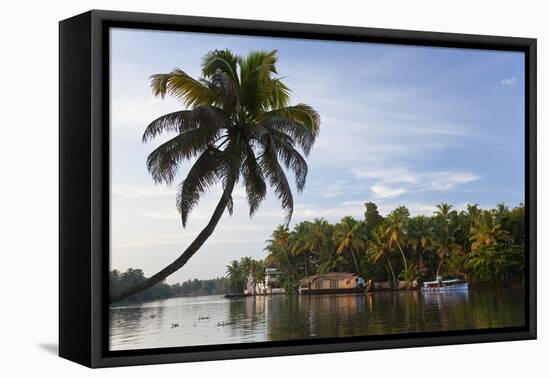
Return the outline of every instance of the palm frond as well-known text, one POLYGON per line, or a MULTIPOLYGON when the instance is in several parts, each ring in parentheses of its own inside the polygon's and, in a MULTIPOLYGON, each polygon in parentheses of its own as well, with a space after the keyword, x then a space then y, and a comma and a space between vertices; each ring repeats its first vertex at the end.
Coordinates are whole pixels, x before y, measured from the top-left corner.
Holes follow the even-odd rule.
POLYGON ((294 171, 297 190, 301 193, 305 185, 308 171, 307 163, 300 153, 293 147, 294 143, 291 137, 281 132, 272 130, 271 135, 274 146, 285 167, 293 172, 294 171))
POLYGON ((199 127, 185 131, 157 147, 147 158, 147 168, 156 183, 162 182, 171 183, 175 176, 181 162, 186 159, 189 159, 201 153, 211 146, 222 131, 214 125, 206 125, 203 127, 199 127))
POLYGON ((241 83, 244 83, 248 81, 257 81, 262 82, 270 78, 270 74, 278 74, 275 65, 277 61, 277 50, 273 50, 271 51, 253 51, 246 56, 239 59, 240 73, 241 83))
POLYGON ((288 106, 290 97, 290 89, 279 79, 270 79, 258 84, 257 88, 251 87, 249 88, 251 92, 253 91, 254 102, 249 101, 250 109, 253 112, 264 112, 288 106))
POLYGON ((239 56, 234 55, 230 50, 227 49, 223 50, 215 50, 211 51, 205 55, 202 61, 202 72, 203 76, 209 78, 220 72, 227 74, 237 85, 239 83, 239 79, 237 71, 237 67, 239 62, 239 56))
POLYGON ((183 227, 186 226, 189 215, 191 211, 198 203, 202 194, 203 194, 213 185, 219 180, 217 172, 218 166, 218 155, 219 151, 213 148, 209 148, 202 153, 192 166, 187 175, 180 185, 177 196, 177 207, 180 214, 183 227))
POLYGON ((188 107, 192 108, 201 105, 209 105, 217 103, 217 96, 205 85, 199 81, 194 79, 178 68, 167 74, 156 74, 151 76, 151 87, 154 95, 163 98, 166 94, 170 94, 180 100, 188 107))
POLYGON ((192 110, 178 111, 164 115, 156 119, 147 126, 142 138, 142 142, 146 143, 154 138, 164 132, 177 132, 182 133, 187 130, 198 128, 202 125, 206 127, 214 127, 223 128, 225 125, 223 110, 213 106, 201 105, 192 110))
POLYGON ((277 61, 276 50, 271 51, 255 51, 243 58, 239 60, 241 87, 241 104, 245 105, 251 113, 259 112, 268 108, 270 103, 275 99, 284 98, 284 93, 288 94, 288 88, 281 83, 276 84, 270 75, 277 73, 275 66, 277 61), (286 88, 286 93, 283 89, 286 88))
POLYGON ((224 72, 217 72, 211 76, 208 80, 204 79, 199 80, 212 91, 216 96, 216 103, 222 107, 226 111, 233 111, 240 102, 238 88, 238 84, 234 81, 224 72))
POLYGON ((259 165, 251 145, 246 145, 244 151, 244 157, 241 169, 243 177, 247 198, 249 205, 249 215, 252 216, 258 208, 263 199, 265 198, 267 189, 261 167, 259 165))
POLYGON ((158 118, 153 121, 147 126, 142 138, 142 142, 147 142, 152 139, 164 132, 180 132, 180 131, 186 123, 190 112, 192 112, 188 110, 183 111, 178 111, 166 114, 158 118))
POLYGON ((276 152, 271 149, 270 147, 265 148, 260 156, 259 161, 260 166, 264 175, 269 181, 274 188, 276 194, 281 202, 282 210, 286 210, 285 223, 287 226, 292 218, 293 210, 293 197, 292 192, 284 171, 277 160, 276 152))
POLYGON ((320 117, 316 111, 308 105, 302 104, 277 109, 264 113, 262 117, 262 122, 266 127, 270 127, 280 131, 284 132, 294 139, 299 146, 303 149, 305 155, 308 156, 317 136, 318 136, 320 127, 320 117))
POLYGON ((232 195, 229 195, 229 201, 228 199, 227 209, 230 216, 234 215, 233 214, 234 204, 232 195))

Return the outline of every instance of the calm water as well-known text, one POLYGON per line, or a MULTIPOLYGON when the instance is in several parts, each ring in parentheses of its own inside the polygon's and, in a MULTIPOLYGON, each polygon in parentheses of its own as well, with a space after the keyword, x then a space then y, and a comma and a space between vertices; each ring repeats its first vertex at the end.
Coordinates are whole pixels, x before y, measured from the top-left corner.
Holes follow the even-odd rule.
POLYGON ((112 350, 118 350, 282 340, 327 337, 333 337, 431 331, 474 329, 520 326, 524 325, 524 294, 521 288, 500 289, 471 289, 467 292, 446 293, 398 292, 380 292, 367 295, 279 296, 232 299, 215 296, 167 299, 135 305, 111 308, 110 342, 112 350))

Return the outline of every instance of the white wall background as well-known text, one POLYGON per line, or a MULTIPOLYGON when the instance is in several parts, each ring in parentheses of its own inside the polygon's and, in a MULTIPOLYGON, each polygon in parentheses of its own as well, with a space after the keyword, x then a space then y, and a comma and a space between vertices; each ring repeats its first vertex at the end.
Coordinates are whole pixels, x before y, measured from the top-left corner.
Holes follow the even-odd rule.
POLYGON ((547 128, 550 81, 550 29, 544 1, 482 1, 477 0, 445 1, 307 1, 281 0, 274 2, 235 0, 186 1, 178 0, 152 1, 137 0, 125 1, 21 1, 3 2, 0 41, 0 217, 2 224, 0 235, 0 375, 5 377, 34 376, 129 376, 240 377, 247 376, 278 377, 314 374, 321 377, 347 373, 363 376, 462 377, 467 376, 494 377, 542 376, 550 370, 548 359, 550 330, 545 318, 549 313, 548 284, 549 259, 546 253, 550 245, 546 233, 550 225, 547 215, 550 211, 548 169, 550 136, 547 128), (56 356, 57 341, 58 155, 58 96, 58 21, 92 8, 331 24, 533 37, 538 38, 539 201, 539 341, 515 342, 291 357, 93 370, 86 369, 56 356))

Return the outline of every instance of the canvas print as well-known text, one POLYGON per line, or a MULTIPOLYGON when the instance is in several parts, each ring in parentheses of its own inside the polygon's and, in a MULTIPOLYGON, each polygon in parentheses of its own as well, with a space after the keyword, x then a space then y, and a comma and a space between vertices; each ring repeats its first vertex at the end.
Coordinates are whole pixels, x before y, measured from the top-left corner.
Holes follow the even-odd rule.
POLYGON ((110 194, 109 351, 305 340, 313 340, 499 329, 525 326, 525 58, 522 52, 188 32, 111 28, 109 34, 110 194))

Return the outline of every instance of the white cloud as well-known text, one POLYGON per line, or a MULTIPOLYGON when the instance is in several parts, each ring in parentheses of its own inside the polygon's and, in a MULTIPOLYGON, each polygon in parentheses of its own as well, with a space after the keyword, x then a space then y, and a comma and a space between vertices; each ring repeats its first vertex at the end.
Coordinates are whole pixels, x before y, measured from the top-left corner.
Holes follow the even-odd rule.
POLYGON ((414 171, 405 167, 395 167, 391 168, 371 170, 364 168, 355 168, 351 170, 352 174, 359 179, 366 179, 372 182, 370 189, 375 199, 392 198, 397 197, 405 193, 416 192, 444 191, 453 189, 457 186, 479 180, 479 176, 471 172, 465 171, 446 171, 426 172, 414 171))
POLYGON ((427 186, 426 190, 448 190, 454 188, 455 186, 479 180, 480 178, 479 176, 470 172, 435 172, 430 174, 426 175, 427 186))
POLYGON ((353 168, 351 171, 354 176, 360 178, 373 179, 385 183, 408 183, 413 184, 419 181, 419 174, 412 171, 406 168, 402 167, 387 168, 381 169, 380 168, 370 169, 362 167, 363 168, 353 168))
POLYGON ((406 190, 402 188, 391 188, 381 185, 374 185, 370 188, 375 198, 379 199, 380 198, 389 198, 396 197, 406 192, 406 190))
POLYGON ((504 79, 499 82, 499 85, 504 86, 511 86, 516 84, 517 83, 517 79, 515 77, 511 77, 511 78, 504 79))

